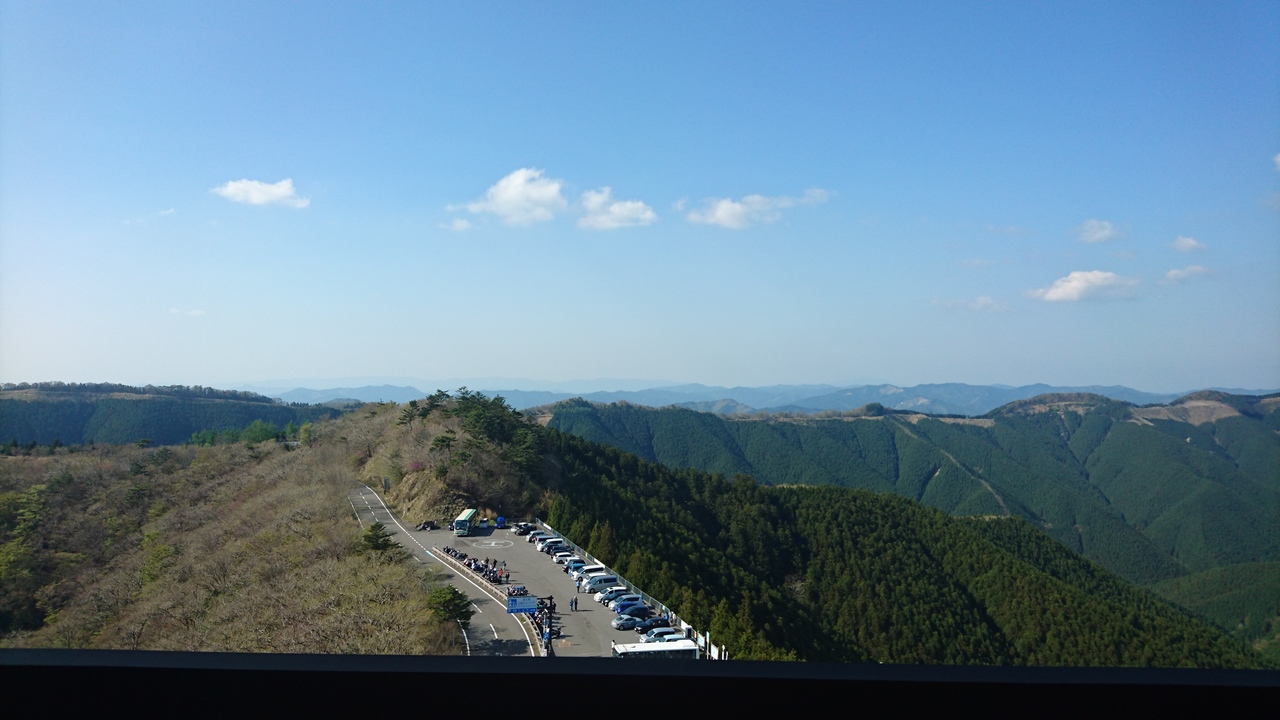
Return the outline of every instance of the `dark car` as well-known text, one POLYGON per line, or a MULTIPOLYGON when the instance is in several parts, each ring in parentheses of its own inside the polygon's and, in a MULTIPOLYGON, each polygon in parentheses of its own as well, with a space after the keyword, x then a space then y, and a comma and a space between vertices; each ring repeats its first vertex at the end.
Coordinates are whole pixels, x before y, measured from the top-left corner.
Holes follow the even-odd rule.
POLYGON ((670 623, 665 617, 655 616, 641 622, 635 627, 635 631, 639 634, 643 634, 652 629, 670 627, 670 623))
POLYGON ((635 628, 636 623, 640 622, 640 619, 629 615, 620 615, 611 622, 611 624, 615 629, 624 630, 635 628))
POLYGON ((656 615, 655 611, 647 606, 638 606, 628 611, 629 615, 640 620, 646 620, 656 615))
POLYGON ((647 619, 655 615, 655 612, 650 608, 642 603, 638 603, 629 605, 623 607, 626 608, 617 614, 622 615, 627 615, 642 620, 647 619))

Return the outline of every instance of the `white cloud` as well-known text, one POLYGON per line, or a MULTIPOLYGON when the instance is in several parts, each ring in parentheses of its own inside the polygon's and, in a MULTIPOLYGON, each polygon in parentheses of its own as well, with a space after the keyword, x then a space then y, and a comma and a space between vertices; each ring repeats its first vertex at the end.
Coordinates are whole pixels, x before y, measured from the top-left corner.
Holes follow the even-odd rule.
POLYGON ((457 232, 462 232, 468 230, 472 227, 472 223, 464 218, 455 218, 448 224, 440 224, 440 227, 446 229, 457 232))
POLYGON ((971 268, 983 267, 995 264, 996 260, 986 259, 968 259, 960 261, 960 265, 971 268))
POLYGON ((176 307, 169 308, 169 313, 175 315, 183 315, 195 317, 202 316, 206 314, 204 310, 196 309, 188 310, 184 311, 176 307))
POLYGON ((1049 302, 1074 301, 1089 298, 1114 297, 1123 296, 1127 290, 1141 282, 1137 279, 1120 276, 1111 272, 1095 270, 1091 271, 1074 271, 1062 278, 1056 279, 1051 286, 1028 292, 1031 297, 1049 302))
POLYGON ((1275 164, 1277 170, 1280 170, 1280 153, 1279 153, 1273 157, 1273 161, 1275 164))
POLYGON ((1086 243, 1096 243, 1109 241, 1119 236, 1119 232, 1110 221, 1091 219, 1081 225, 1077 231, 1079 240, 1086 243))
POLYGON ((673 203, 672 208, 677 212, 683 212, 686 207, 688 203, 688 198, 682 198, 673 203))
POLYGON ((228 182, 210 191, 232 201, 256 205, 278 204, 299 209, 309 206, 309 199, 297 196, 291 177, 273 184, 265 183, 260 181, 244 179, 228 182))
POLYGON ((588 229, 609 230, 627 227, 646 226, 657 220, 657 216, 648 205, 640 201, 611 201, 611 188, 604 187, 598 190, 589 190, 582 194, 582 203, 586 213, 578 221, 578 227, 588 229))
POLYGON ((1206 248, 1205 244, 1190 237, 1180 236, 1171 244, 1175 249, 1181 252, 1190 252, 1198 250, 1202 250, 1206 248))
POLYGON ((561 193, 563 181, 544 177, 543 171, 531 168, 521 168, 504 177, 486 191, 484 198, 466 205, 466 209, 473 214, 493 213, 509 225, 526 226, 553 219, 556 213, 567 209, 567 203, 561 193))
POLYGON ((170 209, 163 210, 158 212, 157 215, 163 216, 172 215, 176 213, 176 208, 168 208, 170 209))
POLYGON ((1210 272, 1208 268, 1196 265, 1192 265, 1185 268, 1179 269, 1172 269, 1166 273, 1163 284, 1174 284, 1183 282, 1197 276, 1204 275, 1210 272))
POLYGON ((801 205, 814 205, 824 203, 829 199, 830 193, 824 189, 814 188, 806 191, 800 199, 787 196, 767 197, 759 195, 748 195, 737 201, 727 198, 710 198, 704 201, 702 209, 690 212, 687 217, 690 222, 717 225, 733 229, 743 229, 756 222, 773 222, 780 218, 780 209, 801 205))

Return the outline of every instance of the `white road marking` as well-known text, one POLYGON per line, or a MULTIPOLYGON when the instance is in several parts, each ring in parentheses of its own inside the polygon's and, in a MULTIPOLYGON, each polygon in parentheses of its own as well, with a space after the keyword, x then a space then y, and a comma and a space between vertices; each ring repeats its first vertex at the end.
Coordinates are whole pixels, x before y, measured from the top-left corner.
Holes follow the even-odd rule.
POLYGON ((459 625, 464 637, 464 641, 466 645, 467 655, 471 657, 471 650, 465 626, 463 625, 461 621, 457 621, 459 625))
POLYGON ((495 640, 496 639, 498 639, 498 634, 495 628, 494 628, 493 624, 490 624, 491 631, 493 632, 495 640))
MULTIPOLYGON (((363 486, 377 499, 389 515, 391 520, 405 535, 422 549, 424 553, 441 563, 441 559, 432 553, 415 538, 407 532, 387 507, 381 497, 374 491, 366 485, 363 486)), ((531 656, 537 656, 534 645, 525 626, 520 617, 517 617, 517 623, 526 637, 526 641, 529 647, 531 656)), ((457 575, 462 578, 482 592, 501 603, 501 598, 475 583, 465 573, 457 575)), ((367 505, 368 497, 361 493, 367 505)), ((470 655, 469 642, 468 643, 468 655, 470 655)), ((467 637, 464 630, 464 639, 467 637)))
POLYGON ((481 613, 483 612, 473 601, 472 603, 472 607, 475 608, 475 609, 477 613, 481 613))

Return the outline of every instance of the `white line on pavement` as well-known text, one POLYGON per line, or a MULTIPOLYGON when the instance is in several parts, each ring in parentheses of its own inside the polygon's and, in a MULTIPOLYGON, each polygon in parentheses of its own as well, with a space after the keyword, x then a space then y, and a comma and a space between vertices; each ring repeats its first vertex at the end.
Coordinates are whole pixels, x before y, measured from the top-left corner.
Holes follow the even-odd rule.
MULTIPOLYGON (((388 512, 391 519, 402 532, 429 556, 438 561, 441 561, 407 531, 403 527, 387 507, 381 497, 367 485, 363 485, 374 497, 378 499, 384 510, 388 512)), ((492 597, 495 601, 502 602, 499 597, 475 583, 464 573, 456 573, 455 576, 462 578, 486 595, 492 597)), ((529 647, 531 656, 537 656, 534 646, 525 625, 517 617, 517 623, 526 637, 526 641, 529 647)), ((362 495, 368 504, 367 496, 362 495)), ((468 655, 470 653, 468 644, 468 655)))

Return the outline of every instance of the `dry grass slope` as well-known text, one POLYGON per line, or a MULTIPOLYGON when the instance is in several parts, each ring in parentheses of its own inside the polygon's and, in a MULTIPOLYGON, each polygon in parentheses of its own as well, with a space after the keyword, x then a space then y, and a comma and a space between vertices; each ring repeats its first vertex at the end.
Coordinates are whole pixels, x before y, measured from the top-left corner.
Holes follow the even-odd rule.
POLYGON ((23 493, 43 484, 41 519, 32 543, 54 548, 43 561, 60 563, 37 593, 46 622, 39 630, 11 634, 2 644, 17 647, 71 647, 254 652, 335 653, 458 654, 463 650, 456 625, 439 621, 427 607, 427 594, 436 580, 405 558, 361 551, 360 532, 346 496, 357 481, 363 442, 383 428, 377 408, 317 425, 317 442, 289 453, 271 443, 254 448, 243 444, 205 448, 175 447, 150 451, 123 447, 41 457, 0 458, 0 493, 23 493))

